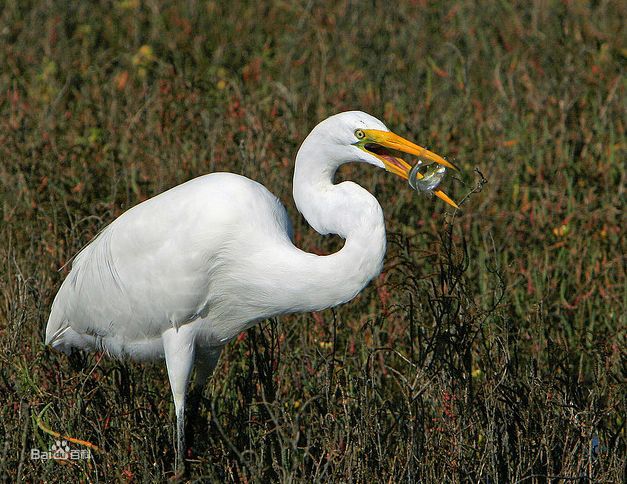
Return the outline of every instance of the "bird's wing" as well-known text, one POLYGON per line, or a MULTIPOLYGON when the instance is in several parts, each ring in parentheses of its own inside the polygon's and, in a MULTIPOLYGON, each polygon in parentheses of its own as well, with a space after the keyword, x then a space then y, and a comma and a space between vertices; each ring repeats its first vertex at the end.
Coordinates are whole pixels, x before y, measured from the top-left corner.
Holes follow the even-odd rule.
POLYGON ((225 253, 233 254, 233 244, 246 235, 247 228, 256 220, 271 217, 280 219, 275 228, 286 236, 289 229, 285 224, 284 208, 277 209, 278 201, 262 186, 243 177, 225 174, 213 174, 190 181, 141 204, 123 214, 98 235, 74 260, 71 272, 63 283, 54 301, 46 332, 46 342, 63 349, 63 345, 93 347, 105 338, 114 338, 119 345, 159 338, 167 328, 180 326, 200 316, 215 295, 215 273, 224 274, 225 253))

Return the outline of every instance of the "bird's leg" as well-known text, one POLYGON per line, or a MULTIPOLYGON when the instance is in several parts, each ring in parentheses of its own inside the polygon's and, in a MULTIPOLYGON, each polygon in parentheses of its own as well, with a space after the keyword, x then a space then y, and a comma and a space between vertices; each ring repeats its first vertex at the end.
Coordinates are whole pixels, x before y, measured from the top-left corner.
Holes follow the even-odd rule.
POLYGON ((177 446, 175 472, 178 475, 183 473, 185 469, 185 435, 184 431, 185 421, 185 407, 186 393, 194 361, 195 346, 194 341, 195 331, 184 325, 177 329, 173 328, 169 329, 163 333, 162 338, 168 374, 174 401, 177 425, 177 446))
POLYGON ((191 436, 190 445, 193 449, 195 437, 194 429, 198 429, 200 409, 204 388, 208 379, 215 369, 221 353, 222 347, 208 347, 197 344, 195 356, 195 370, 196 374, 192 389, 189 393, 188 402, 189 415, 187 436, 191 436))
POLYGON ((194 393, 199 393, 201 396, 208 379, 212 374, 217 365, 223 346, 218 347, 196 347, 195 363, 196 373, 193 390, 194 393))

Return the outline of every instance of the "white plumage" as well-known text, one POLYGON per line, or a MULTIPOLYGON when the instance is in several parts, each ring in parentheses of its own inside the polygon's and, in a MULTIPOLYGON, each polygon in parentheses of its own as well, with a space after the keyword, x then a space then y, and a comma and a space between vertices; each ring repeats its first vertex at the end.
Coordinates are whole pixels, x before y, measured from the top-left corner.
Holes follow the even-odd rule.
POLYGON ((369 163, 407 178, 410 166, 389 150, 402 150, 452 167, 447 161, 391 133, 379 120, 360 111, 337 114, 317 125, 303 143, 296 157, 293 189, 295 204, 314 229, 323 234, 334 233, 346 239, 344 247, 335 254, 320 256, 304 252, 293 245, 291 225, 284 207, 262 184, 232 173, 216 173, 202 176, 175 187, 128 210, 107 227, 75 257, 70 272, 56 295, 46 330, 46 343, 67 353, 73 349, 102 350, 113 356, 147 359, 165 357, 177 414, 178 456, 182 460, 185 397, 192 368, 196 362, 198 384, 202 386, 216 364, 223 345, 259 320, 280 314, 318 310, 348 302, 381 270, 385 249, 385 229, 381 207, 371 194, 354 182, 333 183, 334 174, 341 164, 352 161, 369 163))

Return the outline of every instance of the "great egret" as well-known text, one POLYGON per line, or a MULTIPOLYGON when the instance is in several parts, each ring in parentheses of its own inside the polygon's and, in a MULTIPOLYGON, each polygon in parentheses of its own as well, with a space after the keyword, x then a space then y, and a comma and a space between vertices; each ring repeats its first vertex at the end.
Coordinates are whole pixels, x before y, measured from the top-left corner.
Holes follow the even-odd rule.
MULTIPOLYGON (((369 163, 407 179, 412 167, 393 152, 406 152, 454 169, 453 164, 389 131, 381 121, 363 112, 353 111, 335 115, 319 123, 306 138, 296 156, 292 193, 298 209, 317 233, 338 235, 346 240, 342 249, 326 257, 308 253, 293 245, 291 223, 281 202, 261 184, 233 173, 215 173, 198 177, 139 204, 116 219, 75 256, 71 270, 54 299, 46 330, 46 344, 69 353, 73 348, 103 351, 115 357, 142 359, 165 358, 177 419, 177 464, 183 460, 185 399, 192 369, 196 365, 196 384, 202 387, 214 368, 224 345, 259 320, 286 313, 316 311, 350 301, 381 271, 386 245, 384 218, 379 203, 367 190, 350 181, 334 184, 334 175, 339 166, 348 162, 369 163)), ((456 204, 438 189, 434 193, 455 208, 456 204)))

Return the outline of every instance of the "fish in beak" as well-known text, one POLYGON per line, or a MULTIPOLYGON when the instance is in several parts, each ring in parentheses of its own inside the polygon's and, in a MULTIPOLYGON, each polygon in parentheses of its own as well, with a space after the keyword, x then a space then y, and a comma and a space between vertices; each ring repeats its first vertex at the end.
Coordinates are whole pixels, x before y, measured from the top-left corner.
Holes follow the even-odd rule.
MULTIPOLYGON (((383 162, 387 170, 397 175, 406 180, 410 179, 409 178, 413 167, 401 158, 394 155, 394 151, 406 153, 416 156, 420 158, 457 171, 460 171, 455 165, 438 155, 399 136, 391 132, 371 129, 362 130, 365 135, 358 145, 362 149, 375 156, 383 162)), ((441 190, 437 189, 432 191, 436 196, 455 208, 459 208, 457 204, 441 190)), ((423 178, 422 173, 416 172, 415 176, 419 179, 423 178)))

